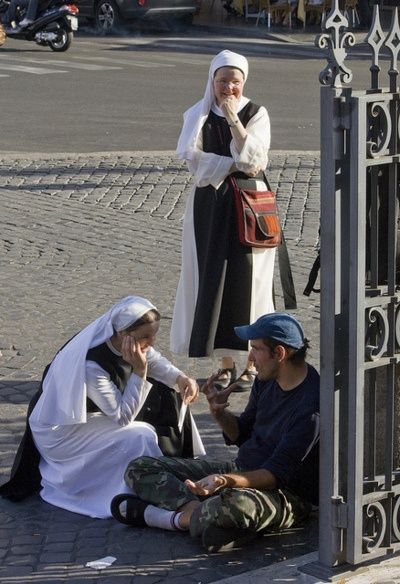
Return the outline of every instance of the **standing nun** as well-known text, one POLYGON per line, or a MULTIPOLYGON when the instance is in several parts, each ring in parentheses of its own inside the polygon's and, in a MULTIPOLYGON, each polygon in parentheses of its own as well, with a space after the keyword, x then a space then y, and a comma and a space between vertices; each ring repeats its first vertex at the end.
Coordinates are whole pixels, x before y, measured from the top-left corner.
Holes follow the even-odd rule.
MULTIPOLYGON (((225 50, 212 59, 204 98, 185 112, 183 127, 178 141, 177 156, 186 161, 195 183, 188 198, 183 227, 182 252, 182 265, 171 329, 171 351, 193 357, 222 356, 221 368, 217 382, 222 388, 227 386, 236 379, 235 355, 247 355, 249 345, 235 335, 234 328, 256 320, 260 316, 274 311, 272 287, 274 269, 275 249, 252 248, 241 245, 238 240, 231 176, 235 177, 243 187, 255 190, 267 190, 262 171, 266 168, 270 143, 270 123, 267 111, 243 96, 243 88, 248 76, 248 62, 244 56, 225 50)), ((237 380, 235 391, 250 390, 255 372, 252 362, 248 360, 245 369, 237 380)))

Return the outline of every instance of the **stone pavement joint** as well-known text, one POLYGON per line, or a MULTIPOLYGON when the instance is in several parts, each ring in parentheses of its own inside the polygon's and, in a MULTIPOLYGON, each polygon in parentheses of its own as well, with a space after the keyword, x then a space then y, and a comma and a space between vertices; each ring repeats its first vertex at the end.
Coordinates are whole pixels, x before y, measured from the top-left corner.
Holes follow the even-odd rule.
MULTIPOLYGON (((6 480, 22 433, 27 404, 36 389, 44 367, 62 344, 121 297, 134 292, 149 297, 163 314, 158 343, 159 349, 180 367, 197 377, 206 377, 218 367, 216 359, 184 359, 170 355, 168 338, 174 298, 179 274, 182 219, 191 182, 185 166, 172 152, 126 152, 93 154, 30 154, 0 155, 0 251, 2 268, 0 272, 1 297, 0 360, 0 483, 6 480)), ((216 582, 315 551, 317 544, 317 518, 292 531, 266 535, 247 548, 219 554, 207 554, 198 542, 183 534, 151 529, 130 529, 112 520, 91 519, 50 506, 35 496, 16 505, 0 499, 0 583, 91 583, 132 584, 160 582, 194 584, 216 582), (118 561, 102 572, 85 567, 85 562, 113 555, 118 561)), ((296 313, 311 340, 310 361, 318 365, 319 296, 303 297, 302 292, 316 252, 319 222, 319 154, 315 152, 279 152, 271 152, 268 175, 272 188, 277 190, 280 212, 292 261, 299 306, 296 313)), ((193 409, 209 454, 224 457, 234 455, 235 450, 224 447, 219 431, 210 420, 206 404, 201 398, 193 409)), ((242 411, 248 394, 235 394, 231 399, 233 411, 242 411)), ((283 309, 278 275, 276 281, 277 309, 283 309)))

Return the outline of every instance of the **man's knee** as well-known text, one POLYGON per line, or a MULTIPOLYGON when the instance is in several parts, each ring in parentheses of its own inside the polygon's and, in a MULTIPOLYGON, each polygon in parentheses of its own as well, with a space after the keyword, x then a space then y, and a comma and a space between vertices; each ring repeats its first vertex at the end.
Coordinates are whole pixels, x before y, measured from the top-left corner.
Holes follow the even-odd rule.
POLYGON ((243 529, 250 529, 256 531, 260 528, 260 521, 272 523, 277 515, 277 509, 273 502, 260 497, 260 492, 255 489, 243 489, 232 489, 226 490, 223 494, 220 508, 217 520, 217 524, 221 527, 235 527, 243 529))
POLYGON ((159 472, 163 468, 158 458, 146 456, 142 456, 129 462, 124 477, 126 484, 131 488, 135 490, 137 485, 148 475, 153 475, 159 472))
POLYGON ((174 458, 162 457, 152 457, 144 456, 130 462, 124 476, 126 483, 136 494, 141 499, 159 507, 170 510, 176 510, 189 501, 197 499, 174 473, 170 467, 174 462, 174 458))
MULTIPOLYGON (((192 536, 199 536, 207 525, 214 525, 224 528, 236 528, 257 530, 258 520, 261 510, 261 506, 255 494, 246 489, 226 489, 218 495, 206 499, 202 504, 193 514, 191 520, 190 529, 192 536)), ((275 509, 271 509, 271 516, 275 513, 275 509)))
POLYGON ((199 508, 195 510, 191 518, 190 527, 191 536, 200 536, 204 529, 209 525, 215 525, 222 528, 233 528, 248 529, 252 531, 259 531, 276 524, 279 514, 279 510, 277 501, 275 501, 275 493, 271 492, 272 496, 271 498, 260 492, 254 489, 237 489, 233 488, 224 490, 218 495, 205 500, 199 508))

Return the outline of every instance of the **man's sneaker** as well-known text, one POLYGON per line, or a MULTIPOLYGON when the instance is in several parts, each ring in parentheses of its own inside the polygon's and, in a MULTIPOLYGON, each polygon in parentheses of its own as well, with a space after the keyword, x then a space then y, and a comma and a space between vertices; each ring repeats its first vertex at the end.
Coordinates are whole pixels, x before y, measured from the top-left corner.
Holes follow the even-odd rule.
POLYGON ((132 494, 128 494, 119 494, 112 499, 111 506, 111 512, 114 518, 120 522, 131 526, 140 527, 145 527, 146 523, 144 519, 144 512, 148 504, 132 494), (126 503, 126 514, 122 515, 120 507, 122 503, 126 503))
POLYGON ((18 23, 18 24, 20 28, 25 28, 29 26, 29 25, 33 23, 33 21, 32 19, 24 18, 23 20, 18 23))
POLYGON ((202 543, 209 553, 228 550, 236 547, 240 547, 252 541, 257 537, 257 533, 247 529, 235 528, 223 528, 213 525, 209 525, 204 530, 202 534, 202 543))

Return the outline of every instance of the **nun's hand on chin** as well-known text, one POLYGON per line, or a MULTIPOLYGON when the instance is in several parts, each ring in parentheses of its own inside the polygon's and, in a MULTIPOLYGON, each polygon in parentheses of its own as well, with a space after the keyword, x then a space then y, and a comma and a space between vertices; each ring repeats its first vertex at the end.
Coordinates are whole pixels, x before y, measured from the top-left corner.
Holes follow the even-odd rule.
POLYGON ((128 335, 123 338, 121 351, 123 359, 132 366, 133 372, 140 377, 146 378, 147 372, 147 362, 146 353, 142 349, 139 343, 135 339, 135 338, 128 335))
POLYGON ((222 111, 227 119, 235 119, 237 116, 237 102, 236 98, 232 96, 228 96, 225 100, 221 102, 220 107, 222 111))

